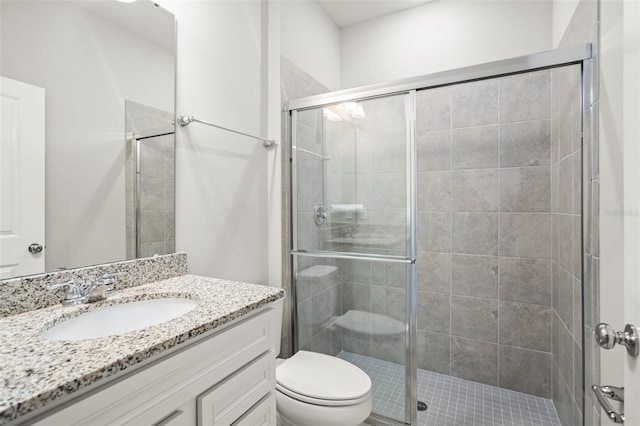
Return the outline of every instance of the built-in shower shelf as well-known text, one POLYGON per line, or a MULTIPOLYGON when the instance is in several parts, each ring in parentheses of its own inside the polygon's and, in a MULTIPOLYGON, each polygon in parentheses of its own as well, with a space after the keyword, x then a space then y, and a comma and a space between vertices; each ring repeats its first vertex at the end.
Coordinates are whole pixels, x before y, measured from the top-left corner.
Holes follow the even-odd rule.
POLYGON ((362 213, 367 211, 366 206, 363 204, 331 204, 331 213, 362 213))
POLYGON ((396 247, 403 243, 403 239, 390 236, 368 235, 353 235, 351 236, 347 236, 335 238, 328 241, 329 243, 347 246, 370 248, 383 248, 396 247))
POLYGON ((403 335, 406 329, 404 323, 400 321, 384 315, 375 313, 356 310, 349 310, 342 315, 331 318, 333 319, 332 325, 339 330, 345 331, 366 336, 392 336, 403 335))

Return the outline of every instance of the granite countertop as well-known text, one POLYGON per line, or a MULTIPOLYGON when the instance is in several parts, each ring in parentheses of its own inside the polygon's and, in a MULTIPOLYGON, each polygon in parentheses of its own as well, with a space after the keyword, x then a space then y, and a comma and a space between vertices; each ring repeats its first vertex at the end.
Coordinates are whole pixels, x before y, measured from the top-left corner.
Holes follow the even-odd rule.
POLYGON ((157 355, 173 347, 231 321, 284 296, 283 289, 191 275, 185 275, 118 291, 106 300, 96 303, 65 307, 61 305, 54 306, 0 319, 0 377, 2 381, 0 392, 0 426, 32 411, 46 406, 55 400, 84 388, 157 355), (49 341, 40 337, 43 331, 62 321, 85 312, 120 303, 169 297, 193 298, 199 302, 195 308, 182 316, 161 324, 119 335, 79 341, 49 341))

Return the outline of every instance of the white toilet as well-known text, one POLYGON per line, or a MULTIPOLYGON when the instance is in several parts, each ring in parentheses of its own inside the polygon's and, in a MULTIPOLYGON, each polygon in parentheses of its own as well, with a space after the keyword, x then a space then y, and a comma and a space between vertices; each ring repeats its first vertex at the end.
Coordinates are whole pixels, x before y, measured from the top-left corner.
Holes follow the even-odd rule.
POLYGON ((357 426, 364 422, 369 415, 372 407, 371 382, 369 376, 356 366, 336 357, 307 351, 299 351, 290 358, 277 360, 276 375, 276 403, 279 425, 288 426, 357 426))

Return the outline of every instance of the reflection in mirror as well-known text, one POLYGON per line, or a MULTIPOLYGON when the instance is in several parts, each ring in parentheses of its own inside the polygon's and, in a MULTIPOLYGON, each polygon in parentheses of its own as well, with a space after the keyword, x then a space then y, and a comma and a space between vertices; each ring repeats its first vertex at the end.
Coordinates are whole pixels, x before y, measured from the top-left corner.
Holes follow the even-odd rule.
POLYGON ((127 156, 126 171, 127 251, 127 259, 151 256, 155 254, 166 254, 174 252, 174 226, 175 218, 174 185, 175 155, 173 113, 164 111, 130 101, 126 101, 127 156))
POLYGON ((173 129, 175 78, 175 21, 173 15, 147 0, 125 3, 115 1, 58 1, 52 2, 3 0, 0 4, 0 57, 2 130, 0 148, 0 182, 2 187, 0 211, 0 279, 149 255, 173 252, 173 168, 174 144, 173 129), (149 157, 157 174, 137 179, 126 166, 137 160, 131 150, 137 139, 143 157, 149 157), (41 136, 41 145, 27 146, 27 141, 41 136), (143 191, 135 191, 135 183, 149 186, 143 191), (163 217, 145 224, 145 214, 149 217, 163 217), (144 237, 137 232, 147 228, 150 234, 144 237), (138 215, 132 198, 138 200, 138 215), (21 222, 26 219, 32 220, 33 225, 21 222), (41 235, 30 233, 40 229, 41 235))

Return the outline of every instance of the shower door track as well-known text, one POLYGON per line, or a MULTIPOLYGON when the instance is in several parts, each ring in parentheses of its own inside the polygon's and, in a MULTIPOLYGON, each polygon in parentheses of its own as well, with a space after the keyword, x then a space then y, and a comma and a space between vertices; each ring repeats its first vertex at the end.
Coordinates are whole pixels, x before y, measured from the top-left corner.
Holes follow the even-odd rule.
POLYGON ((337 91, 325 94, 290 100, 284 103, 284 111, 302 110, 327 105, 357 100, 387 96, 398 93, 405 93, 415 90, 429 89, 439 87, 528 72, 580 63, 585 60, 592 58, 592 49, 591 44, 583 44, 572 47, 564 48, 513 58, 445 71, 427 75, 396 80, 386 83, 373 84, 356 88, 337 91))

